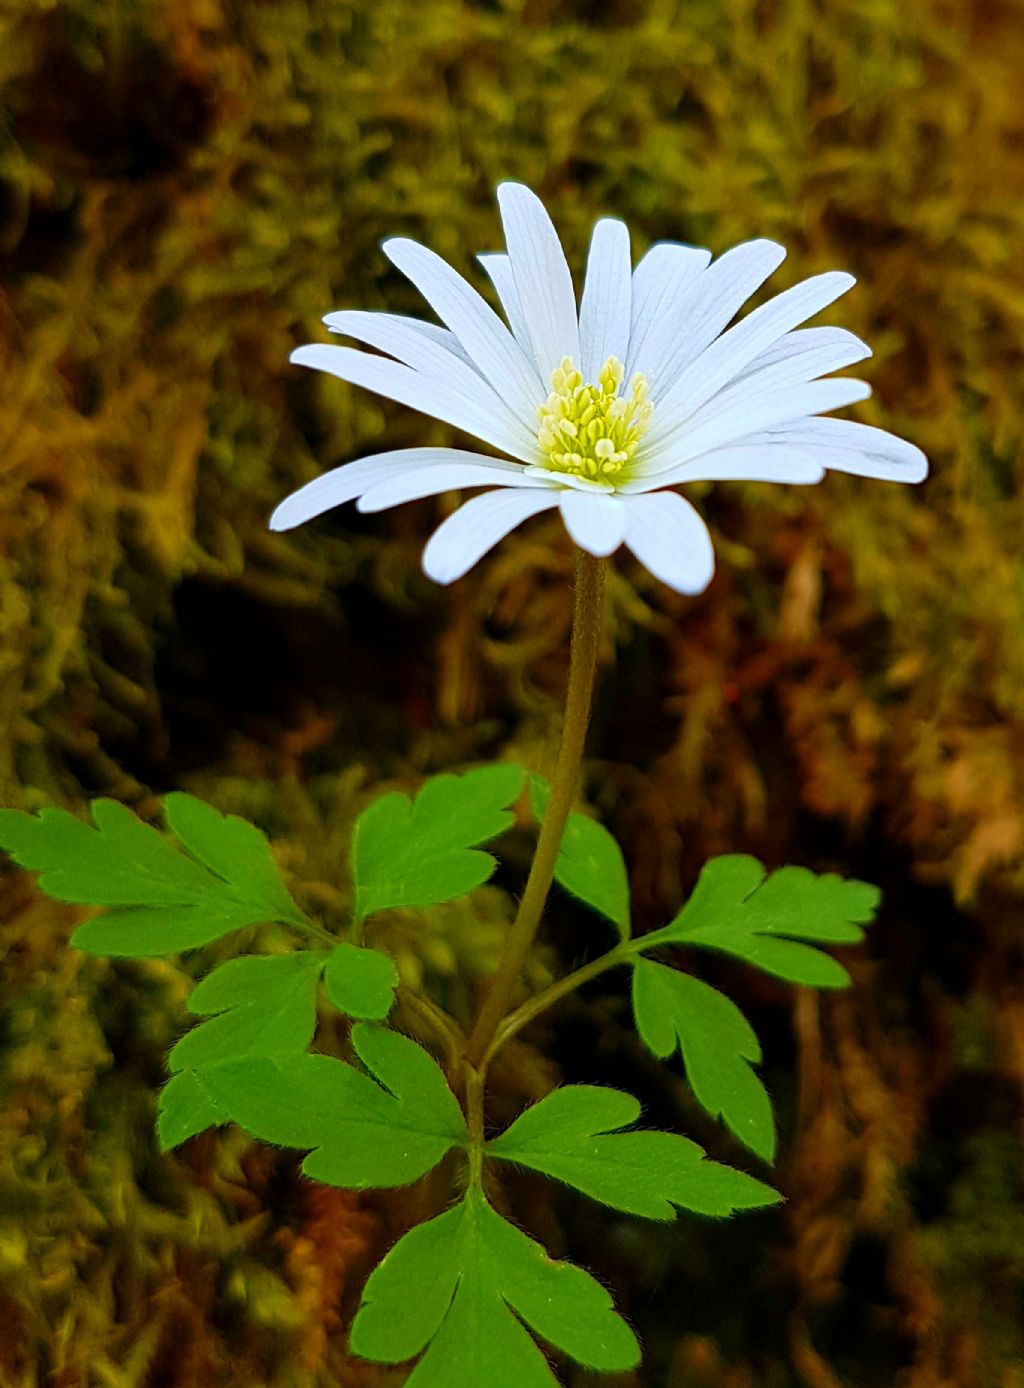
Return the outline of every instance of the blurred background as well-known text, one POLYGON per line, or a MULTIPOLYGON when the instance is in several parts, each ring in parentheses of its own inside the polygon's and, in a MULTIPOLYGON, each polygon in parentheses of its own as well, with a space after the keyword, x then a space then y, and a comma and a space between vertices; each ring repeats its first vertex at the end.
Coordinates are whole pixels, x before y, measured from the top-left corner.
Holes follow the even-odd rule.
MULTIPOLYGON (((827 315, 871 341, 874 399, 856 413, 923 446, 934 472, 917 490, 833 475, 815 489, 726 484, 692 491, 715 533, 720 572, 698 600, 673 595, 625 557, 617 559, 585 795, 626 847, 640 925, 663 924, 709 853, 738 850, 863 877, 885 888, 885 909, 866 949, 847 952, 855 989, 817 1001, 750 974, 693 960, 756 1021, 780 1114, 782 1210, 729 1222, 646 1226, 525 1181, 510 1192, 517 1216, 554 1251, 579 1257, 611 1286, 646 1343, 645 1370, 614 1383, 690 1388, 1020 1388, 1024 1383, 1024 467, 1020 450, 1024 372, 1024 6, 1017 0, 605 0, 8 0, 0 15, 0 795, 21 808, 114 795, 150 815, 161 792, 182 786, 261 823, 308 903, 341 922, 347 905, 346 843, 353 817, 373 794, 476 759, 509 756, 546 768, 564 679, 571 555, 558 523, 531 522, 453 589, 434 588, 417 568, 422 541, 452 498, 361 519, 350 506, 286 537, 265 529, 273 504, 322 469, 375 450, 450 440, 445 428, 287 361, 332 307, 422 309, 378 249, 387 235, 413 235, 470 273, 473 253, 500 247, 494 185, 517 177, 545 198, 578 271, 596 215, 628 220, 636 254, 660 237, 724 248, 759 235, 790 250, 771 292, 828 267, 853 270, 860 284, 827 315)), ((159 1158, 151 1130, 164 1050, 182 1028, 193 959, 108 965, 65 948, 76 916, 37 897, 27 876, 4 870, 0 1018, 0 1383, 10 1388, 398 1385, 404 1376, 346 1360, 344 1323, 400 1215, 384 1196, 353 1197, 299 1182, 293 1156, 256 1147, 232 1130, 159 1158)), ((621 1082, 727 1162, 745 1157, 639 1049, 614 978, 527 1036, 500 1072, 511 1103, 565 1078, 621 1082)), ((476 905, 437 911, 421 934, 395 919, 391 944, 454 1011, 470 1007, 473 976, 489 966, 529 849, 524 828, 476 905)), ((564 967, 593 947, 594 921, 555 901, 559 951, 538 954, 536 969, 564 967)))

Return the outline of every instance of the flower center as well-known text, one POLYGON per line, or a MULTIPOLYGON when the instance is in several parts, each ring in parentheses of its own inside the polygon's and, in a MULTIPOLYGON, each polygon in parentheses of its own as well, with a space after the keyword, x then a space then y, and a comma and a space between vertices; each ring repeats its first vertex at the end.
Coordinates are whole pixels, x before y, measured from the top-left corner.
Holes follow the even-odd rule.
POLYGON ((544 467, 611 487, 631 463, 641 438, 649 426, 652 408, 644 375, 636 373, 630 382, 629 395, 618 395, 624 378, 624 366, 617 358, 609 357, 600 371, 598 384, 586 384, 570 358, 566 357, 551 375, 552 393, 538 411, 538 439, 545 456, 544 467))

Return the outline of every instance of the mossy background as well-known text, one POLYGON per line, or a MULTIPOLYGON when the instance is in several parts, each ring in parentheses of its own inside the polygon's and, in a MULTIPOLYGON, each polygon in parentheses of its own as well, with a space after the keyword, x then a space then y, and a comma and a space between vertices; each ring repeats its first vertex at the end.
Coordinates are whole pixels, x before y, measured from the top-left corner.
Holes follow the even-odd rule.
MULTIPOLYGON (((828 267, 851 268, 861 284, 828 315, 872 341, 874 399, 859 412, 925 447, 934 473, 920 490, 834 476, 812 490, 721 484, 696 497, 717 534, 719 576, 699 600, 676 598, 623 558, 617 561, 586 795, 627 847, 640 923, 661 924, 710 852, 737 850, 862 875, 886 889, 886 908, 867 948, 850 955, 856 990, 817 1001, 736 970, 710 969, 756 1020, 782 1122, 783 1211, 718 1226, 626 1222, 527 1182, 509 1192, 522 1222, 610 1283, 647 1343, 644 1372, 620 1382, 683 1388, 1020 1388, 1024 1383, 1024 478, 1020 447, 1024 388, 1024 8, 1019 0, 265 0, 9 0, 0 17, 0 437, 0 793, 23 808, 112 794, 151 813, 158 793, 182 785, 262 823, 296 882, 328 916, 346 909, 345 842, 354 814, 381 787, 492 755, 546 767, 564 671, 571 555, 557 525, 534 521, 450 591, 421 577, 417 554, 442 505, 427 501, 363 520, 349 508, 285 538, 265 530, 273 503, 322 468, 379 449, 447 439, 441 426, 286 362, 332 306, 421 310, 378 249, 384 235, 408 233, 470 271, 473 252, 499 246, 494 185, 515 176, 541 192, 578 268, 594 216, 613 212, 631 222, 635 251, 664 236, 722 248, 760 234, 790 247, 773 289, 828 267)), ((73 920, 11 871, 3 879, 0 1381, 7 1388, 180 1388, 399 1384, 403 1375, 346 1361, 343 1322, 397 1219, 394 1199, 310 1190, 291 1161, 228 1132, 161 1159, 152 1142, 154 1096, 197 961, 110 966, 66 950, 73 920)), ((510 1053, 499 1078, 513 1102, 565 1077, 620 1081, 727 1161, 744 1158, 639 1051, 614 982, 563 1012, 510 1053)), ((435 913, 425 936, 396 919, 389 942, 458 1011, 493 954, 528 848, 525 829, 478 906, 435 913)), ((560 902, 554 912, 567 961, 588 949, 596 925, 560 902)))

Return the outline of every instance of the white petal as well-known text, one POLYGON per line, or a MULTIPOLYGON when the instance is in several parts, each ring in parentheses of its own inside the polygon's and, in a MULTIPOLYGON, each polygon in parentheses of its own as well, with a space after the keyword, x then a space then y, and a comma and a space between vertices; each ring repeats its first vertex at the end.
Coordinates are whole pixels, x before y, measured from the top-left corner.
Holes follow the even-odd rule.
POLYGON ((333 469, 304 485, 280 503, 271 516, 270 528, 276 532, 291 529, 335 507, 353 500, 378 483, 393 477, 451 463, 477 463, 490 461, 485 456, 446 448, 419 448, 388 451, 353 461, 333 469))
POLYGON ((580 354, 576 301, 571 275, 557 234, 543 205, 533 192, 521 184, 505 183, 498 187, 497 196, 519 299, 542 380, 549 383, 551 373, 566 355, 579 364, 580 354))
POLYGON ((464 356, 457 338, 444 328, 434 330, 455 344, 459 355, 453 355, 447 344, 421 329, 430 325, 384 313, 356 310, 332 312, 323 319, 331 331, 348 336, 389 354, 404 364, 428 376, 441 375, 448 387, 474 399, 503 424, 511 434, 519 434, 524 448, 532 445, 535 430, 527 428, 505 401, 464 356))
MULTIPOLYGON (((464 455, 465 460, 439 462, 434 465, 400 473, 370 485, 357 502, 359 512, 378 512, 409 501, 464 488, 496 485, 535 489, 539 486, 537 479, 528 475, 522 466, 497 460, 473 459, 471 455, 464 455)), ((550 482, 542 485, 555 486, 550 482)))
POLYGON ((717 259, 699 276, 678 306, 678 317, 659 334, 657 360, 653 351, 648 371, 652 400, 658 401, 674 384, 681 374, 719 335, 746 301, 778 267, 787 254, 784 248, 768 240, 755 240, 732 248, 717 259))
POLYGON ((631 268, 629 232, 625 224, 614 219, 602 219, 595 224, 590 246, 580 310, 579 328, 581 357, 580 368, 584 382, 596 382, 602 367, 611 356, 624 363, 629 347, 631 311, 631 268))
POLYGON ((422 562, 427 576, 441 584, 448 584, 464 575, 477 561, 512 530, 526 519, 558 504, 558 497, 554 489, 524 490, 503 489, 485 493, 466 502, 442 523, 432 536, 424 550, 422 562))
POLYGON ((471 389, 460 389, 452 382, 447 364, 440 363, 433 373, 416 371, 403 364, 348 348, 314 343, 297 349, 290 356, 291 362, 321 370, 453 425, 526 462, 535 462, 540 454, 537 442, 517 420, 512 424, 506 411, 497 412, 492 408, 493 392, 479 379, 471 389))
POLYGON ((536 478, 544 483, 604 496, 612 495, 617 489, 609 482, 600 482, 566 473, 558 472, 543 465, 530 465, 523 469, 525 474, 536 478))
MULTIPOLYGON (((417 333, 456 357, 474 369, 473 363, 455 335, 447 328, 409 316, 377 312, 373 312, 370 316, 383 319, 417 333)), ((352 311, 335 311, 324 316, 322 320, 330 331, 365 341, 358 333, 349 331, 343 323, 352 311)))
POLYGON ((395 266, 413 283, 444 323, 453 331, 480 372, 511 407, 532 429, 535 425, 538 398, 535 381, 526 355, 509 330, 478 292, 442 258, 427 248, 405 238, 393 238, 383 243, 382 249, 395 266))
MULTIPOLYGON (((828 373, 856 363, 872 354, 853 334, 846 334, 847 341, 833 345, 801 345, 786 353, 771 348, 775 360, 769 360, 769 352, 757 358, 751 369, 719 393, 708 405, 724 408, 763 396, 767 391, 778 392, 809 384, 828 373)), ((810 334, 815 330, 803 330, 810 334)))
POLYGON ((660 242, 653 245, 638 263, 633 273, 630 345, 626 361, 626 381, 637 371, 650 376, 664 358, 668 345, 683 328, 679 306, 693 283, 711 261, 711 251, 671 242, 660 242))
POLYGON ((649 492, 656 489, 697 481, 738 480, 803 484, 820 483, 826 470, 811 448, 804 449, 767 442, 771 435, 763 434, 759 443, 742 443, 709 452, 650 478, 640 478, 621 486, 620 491, 625 494, 649 492))
POLYGON ((575 543, 594 556, 603 557, 611 554, 619 547, 625 537, 627 505, 624 499, 614 495, 605 495, 572 489, 560 491, 559 505, 566 528, 575 543))
POLYGON ((822 412, 840 408, 867 398, 871 393, 871 387, 859 380, 840 378, 809 383, 785 390, 766 388, 745 394, 740 388, 726 392, 708 403, 690 420, 648 452, 644 450, 636 475, 646 477, 662 475, 682 463, 725 445, 746 440, 748 435, 822 412))
POLYGON ((871 356, 872 348, 846 329, 834 327, 818 327, 788 332, 773 345, 757 355, 735 379, 734 384, 749 380, 763 369, 787 363, 792 367, 791 384, 799 384, 854 364, 871 356))
POLYGON ((855 283, 854 277, 844 272, 829 272, 800 283, 751 312, 746 318, 719 337, 681 374, 658 402, 657 415, 651 431, 651 442, 656 442, 655 429, 668 431, 687 418, 738 375, 759 353, 775 344, 784 334, 829 305, 855 283))
POLYGON ((854 421, 829 419, 808 419, 770 432, 767 437, 777 444, 799 447, 810 452, 828 469, 877 479, 911 483, 923 480, 928 472, 927 456, 914 445, 884 430, 854 421))
POLYGON ((714 554, 710 536, 702 519, 689 502, 674 492, 659 492, 625 498, 627 518, 625 544, 654 576, 681 593, 694 594, 703 591, 710 582, 714 571, 714 554))
POLYGON ((509 256, 504 253, 487 253, 476 256, 478 260, 490 279, 514 336, 522 348, 540 387, 540 397, 545 399, 550 387, 549 380, 542 378, 534 360, 529 328, 520 303, 509 256))
POLYGON ((678 423, 674 430, 650 431, 644 441, 645 455, 656 456, 664 440, 684 440, 701 424, 734 411, 744 418, 753 410, 795 389, 809 384, 825 373, 850 365, 871 355, 870 350, 853 335, 838 329, 802 330, 811 342, 782 350, 782 344, 801 335, 793 332, 756 360, 751 369, 715 395, 703 408, 689 419, 678 423), (819 332, 828 336, 818 345, 814 335, 819 332), (762 363, 754 370, 757 361, 762 363))

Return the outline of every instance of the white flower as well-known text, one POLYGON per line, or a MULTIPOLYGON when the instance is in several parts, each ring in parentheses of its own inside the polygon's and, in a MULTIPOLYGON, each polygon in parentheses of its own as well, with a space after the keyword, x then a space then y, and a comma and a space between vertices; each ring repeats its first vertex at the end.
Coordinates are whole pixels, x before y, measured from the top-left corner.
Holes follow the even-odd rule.
POLYGON ((507 183, 497 189, 508 253, 479 256, 504 310, 508 326, 461 276, 431 250, 403 237, 384 242, 384 253, 417 287, 445 327, 387 313, 343 311, 326 316, 327 327, 387 355, 328 345, 303 345, 290 358, 434 416, 509 456, 505 459, 445 447, 390 451, 343 465, 302 487, 275 510, 270 526, 283 531, 353 498, 366 513, 457 488, 492 488, 461 505, 433 534, 422 557, 425 572, 440 584, 457 579, 526 518, 557 507, 573 540, 592 555, 607 556, 624 543, 653 574, 681 593, 700 593, 712 578, 714 561, 709 532, 691 504, 671 488, 694 480, 725 479, 815 483, 829 470, 913 483, 927 475, 927 460, 918 448, 874 426, 818 416, 868 397, 869 385, 849 378, 822 378, 869 356, 871 350, 850 332, 834 327, 799 328, 853 285, 852 275, 831 271, 804 281, 727 327, 741 306, 780 265, 786 251, 769 240, 747 241, 712 261, 708 251, 672 242, 654 244, 633 270, 627 227, 607 218, 594 226, 579 311, 568 265, 553 225, 538 198, 523 185, 507 183))

